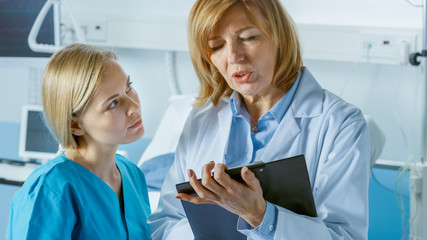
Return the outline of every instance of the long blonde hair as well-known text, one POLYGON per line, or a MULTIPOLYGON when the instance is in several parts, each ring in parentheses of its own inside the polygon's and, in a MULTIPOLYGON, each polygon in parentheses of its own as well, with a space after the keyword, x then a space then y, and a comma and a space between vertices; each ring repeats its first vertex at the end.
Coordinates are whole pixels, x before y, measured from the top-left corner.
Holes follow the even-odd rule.
POLYGON ((70 148, 77 149, 78 145, 77 137, 73 136, 71 129, 71 121, 72 117, 79 117, 94 93, 99 84, 103 69, 109 59, 117 59, 116 55, 112 52, 99 48, 82 44, 73 44, 59 51, 52 56, 45 69, 43 78, 42 89, 42 100, 46 118, 51 129, 59 142, 64 149, 70 148))
POLYGON ((191 59, 201 86, 195 106, 204 106, 210 101, 216 106, 222 97, 229 97, 233 91, 228 85, 223 77, 216 69, 210 60, 210 50, 208 46, 208 39, 210 34, 226 11, 232 7, 237 5, 242 7, 248 16, 263 33, 271 36, 274 48, 277 50, 277 55, 274 78, 273 79, 273 86, 283 89, 287 91, 295 81, 298 75, 300 68, 303 65, 300 50, 300 45, 296 28, 294 23, 290 16, 281 4, 279 0, 197 0, 190 12, 188 27, 188 39, 191 59))

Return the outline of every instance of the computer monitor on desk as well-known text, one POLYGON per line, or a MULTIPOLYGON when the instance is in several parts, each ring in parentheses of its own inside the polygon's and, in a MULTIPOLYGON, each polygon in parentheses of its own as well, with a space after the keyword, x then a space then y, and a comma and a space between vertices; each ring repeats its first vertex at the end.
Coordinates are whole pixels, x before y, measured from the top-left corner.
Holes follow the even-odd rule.
POLYGON ((38 163, 43 163, 55 157, 58 150, 59 145, 57 141, 51 133, 49 129, 46 125, 43 110, 41 106, 24 106, 22 110, 19 146, 19 156, 25 161, 6 159, 0 159, 0 183, 4 184, 20 186, 24 183, 28 176, 41 164, 38 163))
POLYGON ((21 123, 20 133, 19 148, 19 156, 25 160, 23 161, 37 160, 43 162, 54 158, 58 150, 59 144, 49 129, 46 125, 46 123, 42 107, 40 106, 25 105, 22 110, 21 123))

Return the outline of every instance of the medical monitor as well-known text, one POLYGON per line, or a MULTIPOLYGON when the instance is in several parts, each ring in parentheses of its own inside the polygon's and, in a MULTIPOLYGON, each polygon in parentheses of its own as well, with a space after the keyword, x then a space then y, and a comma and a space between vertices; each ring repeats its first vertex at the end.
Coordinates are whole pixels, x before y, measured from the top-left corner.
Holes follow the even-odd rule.
POLYGON ((38 160, 42 162, 52 159, 56 156, 57 150, 58 152, 59 143, 51 132, 47 126, 42 107, 40 106, 25 105, 22 109, 21 122, 20 134, 19 147, 19 156, 24 159, 24 161, 34 160, 38 160))

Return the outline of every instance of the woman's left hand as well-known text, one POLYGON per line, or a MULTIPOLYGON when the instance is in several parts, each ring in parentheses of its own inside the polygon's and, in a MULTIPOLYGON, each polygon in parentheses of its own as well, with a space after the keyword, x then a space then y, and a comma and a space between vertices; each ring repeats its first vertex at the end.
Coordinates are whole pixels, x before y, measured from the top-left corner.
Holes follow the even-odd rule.
POLYGON ((216 204, 241 217, 254 228, 260 225, 264 217, 266 209, 266 203, 259 181, 255 176, 253 172, 246 167, 243 167, 241 171, 241 175, 244 182, 238 182, 232 179, 225 171, 228 167, 226 165, 218 163, 216 165, 213 161, 203 166, 202 171, 202 179, 200 184, 193 170, 189 168, 188 172, 190 184, 198 195, 197 196, 181 193, 177 194, 176 198, 191 202, 196 204, 207 203, 216 204), (211 177, 211 172, 214 168, 214 177, 211 177))

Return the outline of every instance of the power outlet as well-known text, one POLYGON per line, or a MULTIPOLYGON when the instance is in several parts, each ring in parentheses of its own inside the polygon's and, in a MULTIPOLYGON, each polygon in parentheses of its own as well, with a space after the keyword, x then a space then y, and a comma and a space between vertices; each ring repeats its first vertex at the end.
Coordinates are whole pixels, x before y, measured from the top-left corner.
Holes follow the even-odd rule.
POLYGON ((391 33, 365 32, 361 33, 362 49, 362 56, 366 61, 373 62, 383 62, 399 64, 408 64, 409 51, 416 46, 416 35, 396 33, 391 33))
POLYGON ((82 29, 86 39, 86 41, 90 41, 105 42, 107 41, 107 21, 105 20, 83 20, 80 25, 82 29))

